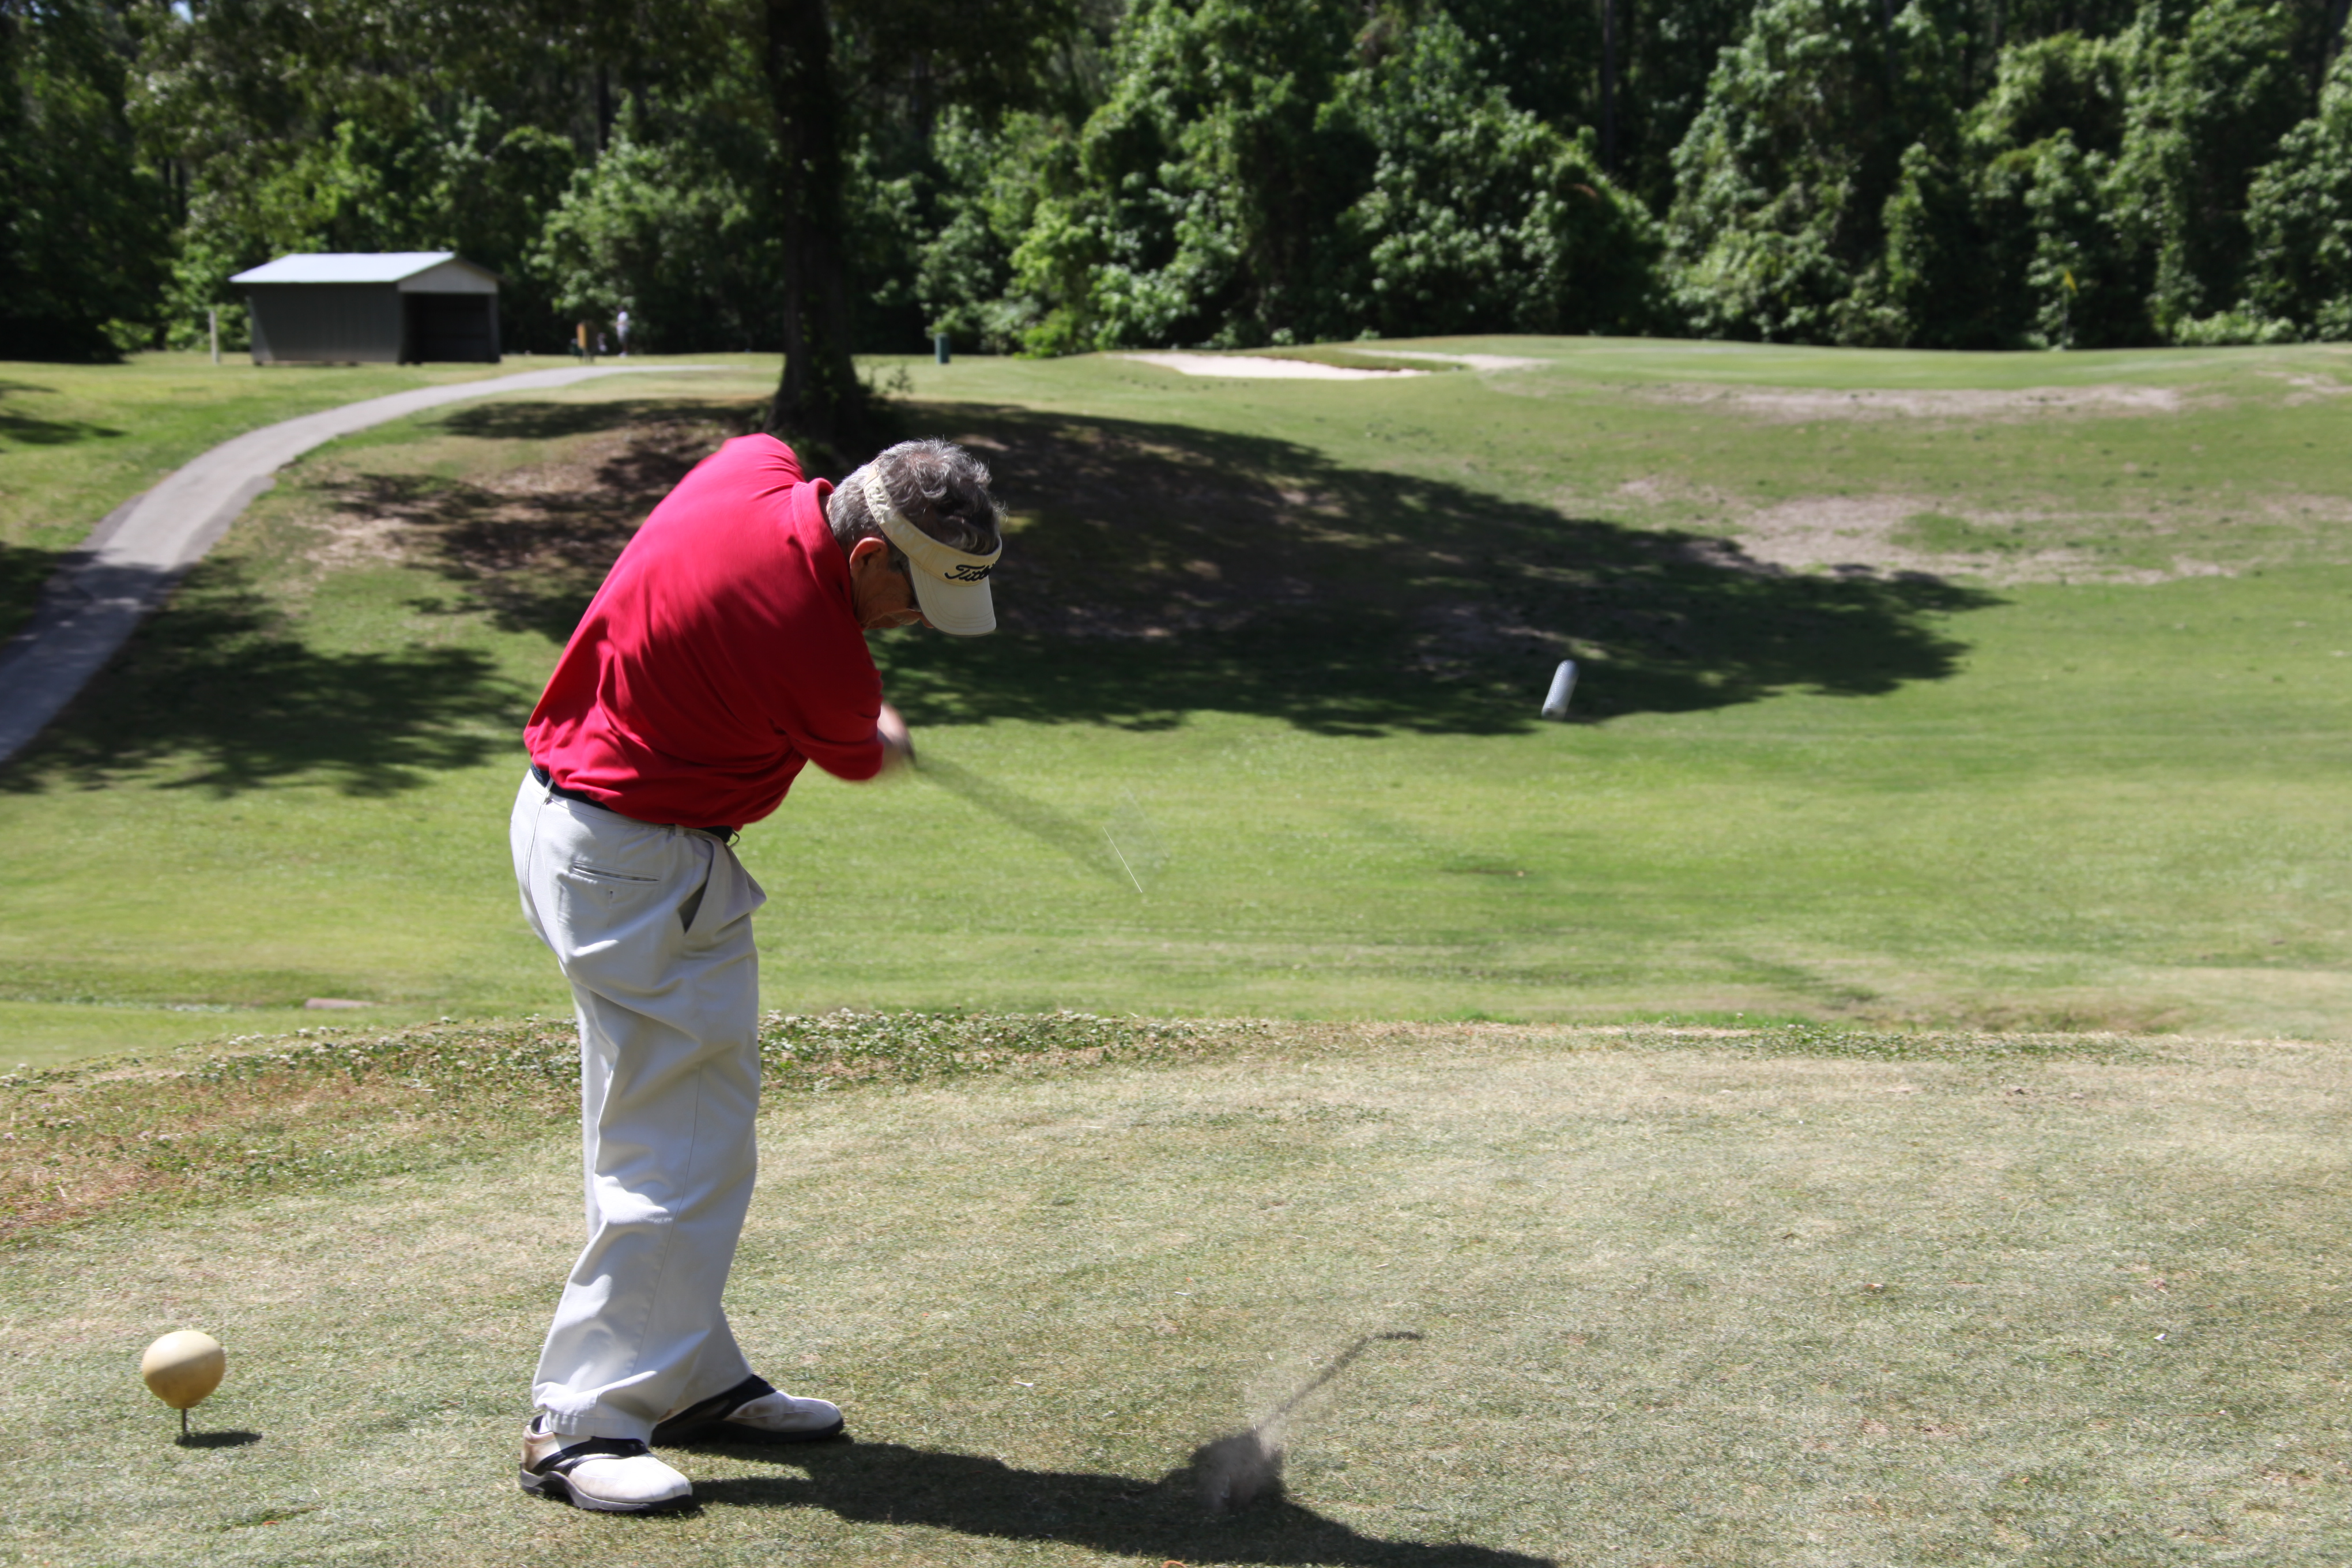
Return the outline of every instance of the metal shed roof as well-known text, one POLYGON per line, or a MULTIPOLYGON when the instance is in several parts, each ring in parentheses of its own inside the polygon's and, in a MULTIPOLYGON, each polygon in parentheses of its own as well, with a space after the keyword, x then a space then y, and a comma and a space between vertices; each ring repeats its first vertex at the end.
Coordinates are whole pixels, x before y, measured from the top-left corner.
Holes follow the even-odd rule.
POLYGON ((232 284, 367 284, 399 283, 446 264, 454 264, 495 282, 497 275, 450 252, 406 252, 399 253, 318 253, 288 255, 230 278, 232 284))

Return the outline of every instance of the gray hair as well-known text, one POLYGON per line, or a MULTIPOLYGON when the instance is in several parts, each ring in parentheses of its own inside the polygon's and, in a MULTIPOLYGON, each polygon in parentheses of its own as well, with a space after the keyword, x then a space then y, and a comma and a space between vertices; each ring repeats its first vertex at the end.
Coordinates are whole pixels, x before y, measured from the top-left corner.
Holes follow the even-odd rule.
MULTIPOLYGON (((987 554, 999 548, 1002 511, 989 489, 991 471, 968 451, 946 440, 928 438, 900 443, 881 452, 866 466, 878 473, 892 504, 908 521, 930 537, 971 554, 987 554)), ((861 468, 832 491, 826 504, 828 526, 845 553, 864 538, 887 538, 878 521, 871 514, 865 497, 861 468)), ((896 545, 890 545, 891 564, 903 574, 910 572, 908 563, 896 545)))

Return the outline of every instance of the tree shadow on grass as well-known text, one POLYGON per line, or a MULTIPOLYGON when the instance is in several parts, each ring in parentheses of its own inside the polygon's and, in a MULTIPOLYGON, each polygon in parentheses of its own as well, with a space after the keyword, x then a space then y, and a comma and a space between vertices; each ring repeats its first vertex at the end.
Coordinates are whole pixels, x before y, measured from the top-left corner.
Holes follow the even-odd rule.
POLYGON ((347 795, 384 795, 422 784, 434 774, 478 764, 510 750, 533 695, 502 677, 488 656, 464 647, 410 647, 393 652, 339 653, 309 646, 234 561, 211 561, 194 568, 165 608, 149 618, 111 662, 23 753, 0 770, 0 790, 26 795, 58 784, 97 788, 122 775, 171 763, 177 773, 164 786, 227 795, 297 779, 327 779, 347 795))
MULTIPOLYGON (((1793 689, 1858 697, 1952 674, 1960 650, 1937 618, 1999 601, 1923 574, 1791 574, 1746 556, 1733 541, 1573 517, 1435 479, 1345 466, 1292 441, 1186 426, 955 404, 903 407, 904 425, 957 437, 987 456, 1016 519, 995 595, 1003 629, 982 640, 901 632, 877 642, 893 700, 926 726, 1014 719, 1161 729, 1199 710, 1259 713, 1325 734, 1505 733, 1528 729, 1556 660, 1580 660, 1578 718, 1717 709, 1793 689)), ((85 695, 0 780, 0 789, 36 790, 57 779, 89 784, 186 755, 195 766, 176 784, 226 792, 324 775, 351 794, 389 794, 506 750, 530 703, 480 652, 446 647, 350 655, 310 647, 232 562, 202 564, 85 695)), ((708 403, 479 405, 446 416, 449 428, 489 437, 590 439, 547 464, 478 481, 361 471, 329 487, 330 520, 438 573, 454 592, 414 603, 423 612, 485 614, 494 626, 561 644, 641 520, 690 468, 740 426, 743 411, 708 403)), ((0 612, 55 563, 47 553, 0 548, 0 612)))
POLYGON ((400 525, 407 550, 459 588, 456 600, 419 602, 415 607, 429 613, 486 612, 500 630, 536 633, 559 645, 566 641, 612 563, 646 516, 688 471, 756 414, 756 405, 735 409, 721 405, 638 402, 606 404, 523 403, 464 406, 443 418, 445 426, 460 434, 488 438, 540 440, 611 433, 616 438, 562 472, 540 469, 475 483, 425 475, 359 474, 336 489, 333 504, 345 516, 391 521, 400 525))
MULTIPOLYGON (((908 405, 895 412, 902 426, 955 437, 988 457, 1016 521, 995 585, 1002 630, 980 640, 902 632, 876 644, 894 701, 925 725, 1018 719, 1160 729, 1200 709, 1258 712, 1328 734, 1495 733, 1528 729, 1558 659, 1580 659, 1579 718, 1723 708, 1794 688, 1859 697, 1952 674, 1960 647, 1934 619, 1999 601, 1921 574, 1794 574, 1748 557, 1730 540, 1577 517, 1430 478, 1348 467, 1288 440, 1178 426, 965 405, 908 405)), ((643 513, 719 438, 709 405, 515 404, 473 406, 447 416, 455 430, 538 437, 608 429, 630 433, 587 485, 519 492, 425 479, 364 479, 348 504, 412 522, 438 569, 503 626, 563 639, 643 513)))
POLYGON ((0 645, 22 630, 41 602, 44 587, 70 557, 71 552, 0 542, 0 645))
POLYGON ((616 399, 588 402, 504 401, 462 405, 439 416, 438 424, 453 433, 478 438, 547 440, 621 429, 642 430, 688 423, 706 423, 717 416, 736 435, 757 428, 758 404, 725 405, 703 401, 616 399))
POLYGON ((1934 619, 2000 601, 1922 574, 1795 574, 1749 557, 1731 540, 1577 517, 1427 477, 1347 467, 1311 448, 1280 439, 1173 426, 957 405, 914 409, 914 420, 987 454, 1016 523, 994 581, 1003 631, 981 640, 899 633, 878 644, 894 701, 929 725, 1010 718, 1162 728, 1200 709, 1263 713, 1325 734, 1494 733, 1529 729, 1558 659, 1580 661, 1576 712, 1582 719, 1722 708, 1793 689, 1858 697, 1951 674, 1961 648, 1934 619))
MULTIPOLYGON (((116 437, 125 434, 121 429, 85 421, 48 419, 12 410, 0 402, 0 437, 28 445, 68 445, 83 440, 116 437)), ((0 399, 16 393, 54 393, 53 388, 19 383, 0 382, 0 399)))
MULTIPOLYGON (((231 793, 299 778, 330 780, 349 795, 388 795, 510 750, 536 694, 501 678, 489 656, 470 649, 414 647, 377 653, 339 653, 317 647, 234 559, 215 558, 197 566, 85 690, 0 776, 0 790, 26 793, 62 784, 94 787, 120 775, 169 767, 173 786, 231 793)), ((337 529, 349 529, 361 560, 389 554, 436 568, 464 588, 456 603, 428 599, 411 606, 428 613, 484 612, 500 630, 535 632, 560 645, 643 515, 749 414, 708 403, 623 405, 523 405, 513 410, 461 409, 456 422, 470 433, 520 437, 614 434, 564 462, 517 470, 480 485, 427 476, 365 473, 328 484, 327 557, 341 547, 337 529)), ((64 554, 0 546, 0 615, 24 618, 64 554)), ((105 585, 135 597, 170 587, 150 574, 144 583, 105 585)))
POLYGON ((1385 1568, 1550 1568, 1550 1560, 1468 1544, 1383 1540, 1364 1535, 1281 1497, 1271 1498, 1217 1518, 1203 1514, 1185 1469, 1155 1483, 1118 1475, 1019 1469, 991 1458, 883 1444, 844 1442, 798 1448, 789 1458, 806 1476, 740 1477, 695 1482, 698 1500, 738 1506, 824 1509, 847 1521, 921 1526, 1008 1541, 1065 1543, 1108 1554, 1145 1559, 1275 1564, 1328 1564, 1385 1568))

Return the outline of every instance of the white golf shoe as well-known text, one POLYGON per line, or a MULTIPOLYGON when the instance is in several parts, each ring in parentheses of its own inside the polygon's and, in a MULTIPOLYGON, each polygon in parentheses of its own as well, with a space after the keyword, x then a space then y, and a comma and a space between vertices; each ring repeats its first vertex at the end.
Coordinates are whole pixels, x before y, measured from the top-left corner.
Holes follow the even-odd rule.
POLYGON ((786 1394, 755 1375, 722 1393, 677 1411, 656 1426, 651 1441, 663 1445, 696 1440, 782 1443, 817 1441, 835 1436, 845 1427, 842 1411, 831 1402, 786 1394))
POLYGON ((526 1493, 570 1502, 587 1510, 620 1513, 652 1512, 685 1504, 691 1500, 691 1484, 684 1475, 652 1455, 645 1443, 635 1439, 581 1438, 541 1430, 543 1416, 535 1416, 524 1435, 520 1485, 526 1493))

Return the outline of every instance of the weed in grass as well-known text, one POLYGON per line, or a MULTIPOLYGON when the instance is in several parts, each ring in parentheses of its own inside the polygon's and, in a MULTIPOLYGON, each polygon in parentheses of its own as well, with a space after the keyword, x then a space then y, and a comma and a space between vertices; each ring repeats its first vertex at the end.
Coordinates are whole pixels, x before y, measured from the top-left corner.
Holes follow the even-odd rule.
MULTIPOLYGON (((375 1034, 325 1028, 269 1039, 233 1037, 218 1050, 0 1075, 0 1236, 80 1220, 95 1214, 401 1174, 481 1155, 512 1138, 577 1116, 578 1041, 568 1026, 532 1021, 375 1034)), ((1062 1013, 1043 1016, 896 1015, 765 1016, 760 1036, 762 1079, 771 1096, 813 1093, 877 1080, 910 1083, 1008 1070, 1036 1070, 1172 1056, 1263 1036, 1263 1024, 1198 1025, 1062 1013)))
MULTIPOLYGON (((482 1154, 515 1134, 565 1121, 577 1110, 578 1043, 569 1026, 530 1020, 370 1032, 322 1026, 278 1037, 232 1037, 216 1047, 0 1075, 0 1233, 35 1231, 113 1211, 327 1184, 426 1169, 482 1154)), ((1108 1017, 1067 1011, 1046 1015, 882 1013, 766 1014, 759 1032, 762 1079, 770 1096, 814 1094, 868 1084, 917 1084, 1011 1071, 1044 1072, 1356 1038, 1419 1042, 1424 1030, 1338 1031, 1245 1020, 1211 1022, 1108 1017)), ((1469 1042, 1538 1041, 1566 1048, 1700 1049, 1753 1057, 1995 1063, 2063 1058, 2111 1064, 2147 1058, 2151 1046, 2134 1037, 1872 1032, 1805 1022, 1758 1028, 1599 1028, 1565 1033, 1462 1019, 1469 1042)))

